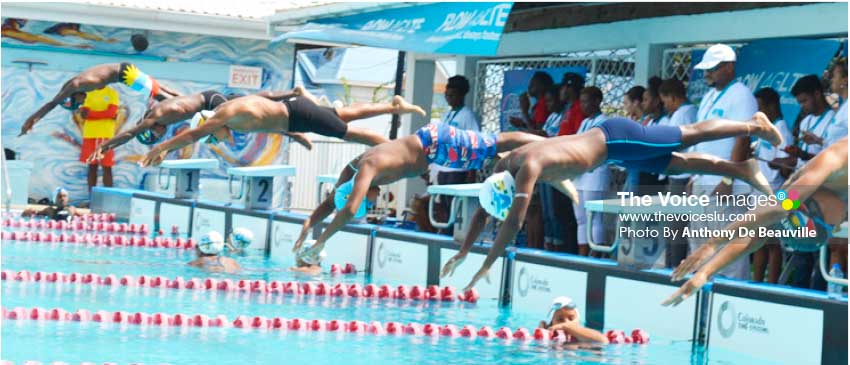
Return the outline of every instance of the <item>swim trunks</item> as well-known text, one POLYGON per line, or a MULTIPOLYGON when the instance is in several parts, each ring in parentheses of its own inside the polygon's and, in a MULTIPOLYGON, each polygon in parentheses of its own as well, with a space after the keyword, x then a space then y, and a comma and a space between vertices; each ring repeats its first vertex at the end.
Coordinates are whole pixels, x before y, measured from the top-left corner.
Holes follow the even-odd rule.
POLYGON ((289 115, 289 132, 311 132, 326 136, 342 139, 347 132, 348 125, 340 119, 336 112, 333 108, 318 106, 307 98, 295 96, 281 101, 287 107, 289 115))
POLYGON ((237 96, 230 97, 215 90, 207 90, 207 91, 200 92, 204 99, 204 104, 202 110, 208 110, 212 111, 216 109, 219 105, 236 97, 237 96))
POLYGON ((445 123, 432 123, 421 128, 415 133, 422 144, 428 162, 447 167, 468 170, 480 170, 485 161, 495 156, 497 151, 497 135, 490 133, 484 133, 467 130, 457 129, 445 123))
POLYGON ((597 126, 605 134, 607 150, 607 155, 606 163, 617 165, 629 169, 658 174, 664 172, 672 159, 672 153, 678 151, 682 146, 682 134, 678 126, 644 126, 631 120, 620 117, 609 119, 597 126))
POLYGON ((141 71, 134 65, 125 62, 120 64, 119 76, 119 80, 124 84, 132 89, 145 95, 151 98, 155 97, 159 92, 159 84, 155 79, 141 71))

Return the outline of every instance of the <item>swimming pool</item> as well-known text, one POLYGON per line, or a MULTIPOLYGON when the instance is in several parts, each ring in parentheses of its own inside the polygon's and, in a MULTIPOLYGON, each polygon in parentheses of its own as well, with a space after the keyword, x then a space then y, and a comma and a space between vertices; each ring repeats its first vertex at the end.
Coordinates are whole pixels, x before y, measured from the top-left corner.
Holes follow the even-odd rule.
MULTIPOLYGON (((465 364, 493 362, 534 364, 548 362, 586 364, 616 363, 629 364, 708 364, 767 363, 740 353, 712 350, 709 357, 701 348, 693 348, 690 338, 665 338, 654 333, 646 346, 631 344, 570 348, 534 341, 428 336, 275 329, 168 327, 90 322, 3 319, 2 331, 3 359, 17 363, 32 360, 48 363, 52 361, 79 362, 209 363, 226 364, 294 362, 368 364, 382 363, 465 364)), ((91 311, 202 314, 212 317, 223 315, 232 321, 238 315, 347 321, 449 324, 461 327, 465 325, 532 329, 545 314, 499 306, 495 298, 483 298, 476 303, 422 301, 218 291, 47 282, 21 281, 8 278, 2 282, 3 307, 8 310, 16 307, 91 311)), ((193 257, 192 251, 159 248, 85 246, 65 243, 43 243, 4 241, 2 245, 2 270, 37 272, 87 273, 122 276, 206 277, 211 276, 183 265, 193 257)), ((218 279, 282 281, 375 284, 397 284, 368 278, 363 275, 324 275, 313 277, 294 274, 282 269, 287 266, 269 259, 259 251, 239 259, 246 271, 238 275, 211 274, 218 279)), ((616 323, 606 323, 605 330, 619 328, 616 323)))

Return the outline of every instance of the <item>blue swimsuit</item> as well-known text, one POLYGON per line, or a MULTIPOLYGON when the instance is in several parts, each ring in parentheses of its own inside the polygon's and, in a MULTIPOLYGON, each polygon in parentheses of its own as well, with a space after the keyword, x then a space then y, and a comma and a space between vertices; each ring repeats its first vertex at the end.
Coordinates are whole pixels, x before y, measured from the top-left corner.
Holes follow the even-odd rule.
POLYGON ((428 162, 446 167, 470 170, 480 170, 485 161, 495 156, 497 151, 496 144, 497 138, 495 134, 478 132, 453 128, 445 123, 432 123, 421 128, 415 133, 422 144, 428 162))
POLYGON ((672 159, 672 153, 682 148, 682 134, 680 128, 675 126, 644 126, 634 121, 619 117, 607 120, 596 127, 601 129, 606 138, 608 156, 605 163, 614 164, 629 169, 634 169, 640 171, 659 174, 664 172, 672 159))

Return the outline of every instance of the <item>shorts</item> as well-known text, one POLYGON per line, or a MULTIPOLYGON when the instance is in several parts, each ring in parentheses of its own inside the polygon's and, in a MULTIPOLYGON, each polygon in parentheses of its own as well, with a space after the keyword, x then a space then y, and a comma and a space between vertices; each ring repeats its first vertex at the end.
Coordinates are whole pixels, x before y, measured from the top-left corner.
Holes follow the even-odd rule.
POLYGON ((287 107, 289 115, 289 132, 311 132, 326 136, 342 139, 347 132, 348 126, 345 122, 341 120, 336 112, 334 108, 322 107, 317 105, 308 99, 300 97, 292 97, 281 101, 287 107))
POLYGON ((497 135, 489 133, 483 133, 467 130, 457 129, 445 123, 431 123, 417 130, 415 134, 422 144, 428 163, 433 163, 441 166, 466 170, 477 170, 481 169, 485 161, 494 157, 497 151, 497 135))
MULTIPOLYGON (((102 144, 109 140, 108 138, 83 138, 83 142, 79 161, 87 164, 87 160, 96 150, 102 144)), ((101 160, 91 163, 90 165, 99 165, 105 167, 110 167, 114 166, 114 149, 112 149, 105 153, 104 156, 101 160)))
POLYGON ((607 120, 596 127, 601 129, 605 136, 608 156, 605 162, 629 169, 658 174, 663 173, 669 165, 672 158, 672 153, 678 151, 682 145, 682 135, 679 127, 671 126, 645 126, 625 118, 613 118, 607 120))
POLYGON ((230 100, 227 96, 215 90, 208 90, 201 92, 203 99, 203 110, 213 111, 221 104, 230 100))

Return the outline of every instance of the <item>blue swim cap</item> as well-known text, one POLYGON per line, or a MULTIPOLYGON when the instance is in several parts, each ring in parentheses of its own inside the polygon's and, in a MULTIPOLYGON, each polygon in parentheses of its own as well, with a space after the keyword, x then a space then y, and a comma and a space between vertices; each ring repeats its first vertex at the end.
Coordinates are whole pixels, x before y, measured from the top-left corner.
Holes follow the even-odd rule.
MULTIPOLYGON (((342 209, 348 201, 354 185, 355 178, 353 176, 350 180, 336 188, 334 195, 334 204, 337 211, 342 209)), ((361 218, 365 216, 369 208, 370 203, 365 196, 353 218, 361 218)))
POLYGON ((158 142, 162 137, 162 136, 157 137, 151 130, 146 130, 134 137, 141 143, 145 145, 152 145, 158 142))
POLYGON ((74 97, 72 96, 68 96, 70 97, 66 97, 60 105, 63 108, 70 111, 76 111, 83 103, 75 101, 74 97))

